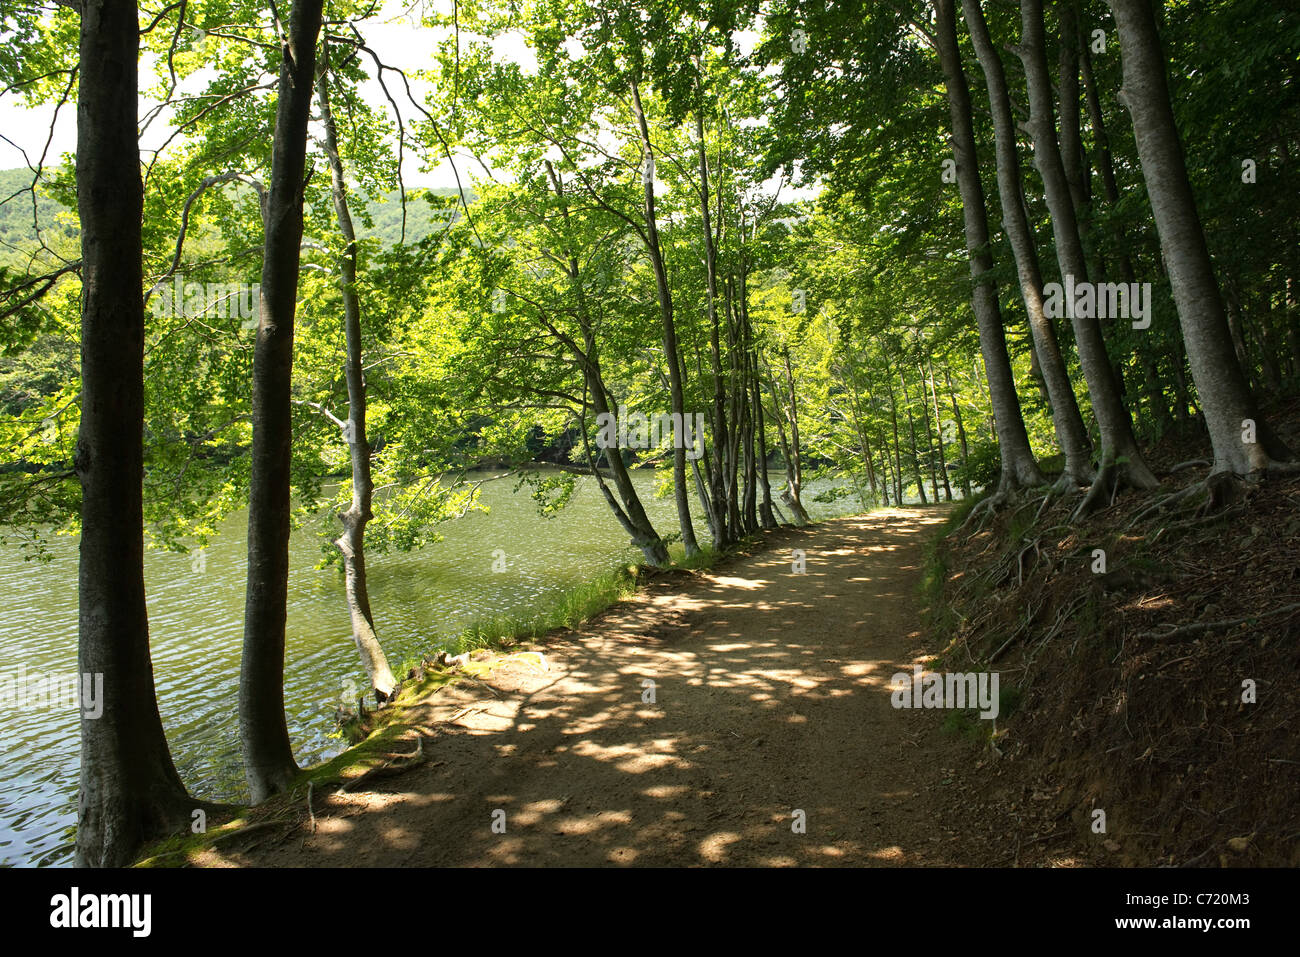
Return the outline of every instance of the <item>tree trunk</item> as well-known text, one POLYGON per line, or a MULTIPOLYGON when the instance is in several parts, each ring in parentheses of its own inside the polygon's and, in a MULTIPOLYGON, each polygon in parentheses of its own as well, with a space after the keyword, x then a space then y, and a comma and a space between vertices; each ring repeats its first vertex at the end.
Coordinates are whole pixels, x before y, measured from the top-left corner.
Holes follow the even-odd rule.
POLYGON ((967 469, 969 457, 968 440, 956 395, 952 385, 950 371, 945 366, 945 380, 953 411, 962 458, 961 488, 964 498, 969 498, 972 493, 971 485, 967 469))
POLYGON ((793 465, 794 458, 783 422, 783 401, 777 388, 775 377, 771 375, 769 370, 769 387, 774 403, 773 418, 777 428, 779 441, 782 449, 787 484, 781 495, 782 500, 791 508, 796 524, 801 525, 807 524, 808 519, 797 498, 791 493, 797 482, 795 469, 793 465))
POLYGON ((364 546, 365 529, 372 516, 373 486, 367 428, 367 399, 362 350, 360 308, 356 288, 357 266, 357 243, 349 207, 335 124, 329 100, 329 42, 323 45, 324 68, 318 82, 318 96, 331 172, 332 194, 338 226, 347 246, 339 258, 340 288, 344 305, 344 324, 346 348, 345 371, 349 402, 349 419, 342 432, 350 447, 352 500, 349 508, 339 516, 344 530, 335 543, 343 556, 346 596, 353 638, 379 704, 391 698, 397 684, 376 634, 368 594, 364 546))
POLYGON ((76 171, 82 247, 81 420, 74 465, 82 489, 80 558, 78 576, 80 685, 96 693, 103 711, 95 718, 85 697, 80 724, 80 770, 75 860, 81 867, 120 867, 129 864, 142 845, 186 825, 193 806, 173 765, 158 710, 150 651, 143 565, 144 302, 141 242, 143 201, 137 133, 138 10, 127 0, 87 0, 81 9, 76 171))
MULTIPOLYGON (((686 419, 682 373, 673 312, 673 303, 658 233, 653 178, 647 174, 644 185, 646 233, 646 243, 655 277, 663 329, 663 342, 668 370, 672 411, 681 430, 674 436, 673 468, 675 501, 686 556, 691 557, 699 552, 691 517, 686 479, 686 452, 685 445, 686 419)), ((639 95, 639 85, 634 81, 631 86, 632 102, 645 156, 649 158, 653 156, 648 127, 639 95)))
POLYGON ((321 25, 323 0, 295 0, 281 70, 272 156, 271 184, 264 217, 264 259, 261 283, 261 311, 254 356, 252 408, 253 437, 248 530, 248 573, 239 703, 241 740, 246 774, 254 804, 286 789, 298 771, 293 758, 284 711, 283 682, 291 501, 291 457, 292 431, 290 413, 293 338, 302 226, 307 124, 314 84, 316 39, 321 25))
POLYGON ((783 348, 783 357, 789 404, 790 443, 792 452, 787 471, 788 481, 785 499, 801 525, 809 523, 810 519, 802 503, 802 457, 798 418, 797 392, 792 370, 788 346, 783 348))
MULTIPOLYGON (((1087 38, 1080 32, 1078 40, 1079 63, 1096 156, 1095 165, 1102 176, 1103 190, 1107 204, 1112 207, 1118 203, 1119 194, 1111 151, 1099 94, 1092 71, 1091 56, 1087 38)), ((1112 240, 1119 246, 1117 257, 1122 281, 1130 283, 1135 282, 1135 273, 1131 257, 1120 236, 1111 236, 1112 240)))
POLYGON ((1025 428, 1005 340, 1004 327, 994 280, 984 192, 980 178, 974 137, 970 96, 958 49, 954 0, 935 0, 937 48, 944 73, 952 127, 952 143, 963 210, 964 228, 972 281, 972 305, 979 333, 980 348, 990 394, 995 433, 998 438, 1001 463, 1000 491, 1042 484, 1045 480, 1033 456, 1025 428))
POLYGON ((943 481, 945 496, 945 501, 952 502, 953 497, 944 444, 941 415, 941 411, 934 380, 932 359, 927 353, 926 358, 926 383, 928 383, 934 415, 934 424, 938 447, 940 471, 943 481))
MULTIPOLYGON (((903 406, 906 414, 909 434, 910 448, 910 455, 919 498, 922 505, 929 504, 924 489, 924 482, 919 459, 917 441, 909 395, 901 363, 898 370, 903 399, 903 406)), ((937 499, 937 482, 934 489, 937 499)))
POLYGON ((893 468, 896 504, 903 505, 905 500, 901 456, 896 396, 892 386, 892 372, 887 375, 886 384, 890 402, 894 455, 892 464, 893 468))
POLYGON ((1091 447, 1052 321, 1044 312, 1043 285, 1032 231, 1026 213, 1013 117, 1002 62, 990 37, 978 0, 963 0, 964 15, 985 77, 994 122, 999 193, 1003 215, 1003 227, 1015 258, 1021 291, 1036 352, 1039 357, 1043 380, 1048 392, 1057 439, 1065 458, 1064 470, 1058 484, 1058 489, 1089 484, 1094 476, 1091 461, 1091 447))
POLYGON ((755 440, 754 417, 748 401, 750 372, 755 360, 753 354, 748 318, 742 311, 743 341, 742 369, 739 381, 739 399, 743 412, 741 427, 744 439, 745 475, 742 515, 744 532, 748 535, 753 535, 760 529, 760 523, 757 508, 757 472, 755 456, 755 440))
MULTIPOLYGON (((601 475, 587 439, 584 407, 582 424, 584 448, 590 466, 604 497, 619 523, 631 537, 631 543, 640 549, 647 562, 654 566, 666 566, 670 562, 667 548, 648 517, 617 446, 608 446, 602 451, 620 497, 616 499, 601 475)), ((578 303, 577 316, 583 337, 582 350, 572 341, 567 344, 583 370, 585 388, 590 393, 592 407, 598 415, 614 413, 600 368, 595 334, 581 280, 580 261, 571 248, 568 252, 568 274, 578 303)), ((567 227, 570 220, 569 209, 563 181, 548 161, 546 169, 559 202, 562 217, 567 227)))
MULTIPOLYGON (((1034 142, 1034 164, 1043 183, 1045 200, 1049 209, 1061 275, 1067 283, 1072 275, 1076 284, 1090 280, 1074 206, 1064 172, 1053 112, 1051 86, 1047 66, 1041 0, 1020 0, 1022 35, 1017 51, 1025 70, 1030 104, 1030 119, 1026 125, 1034 142)), ((1066 303, 1102 443, 1097 480, 1075 515, 1082 515, 1098 506, 1121 481, 1140 489, 1154 489, 1159 483, 1146 464, 1134 437, 1130 416, 1123 403, 1097 317, 1080 316, 1072 303, 1066 303)))
POLYGON ((716 451, 729 447, 728 425, 721 357, 717 302, 716 252, 710 214, 709 172, 702 112, 697 110, 696 119, 702 224, 704 243, 707 289, 706 300, 710 339, 713 385, 713 429, 715 453, 710 471, 711 504, 710 509, 710 525, 714 532, 714 547, 721 551, 730 546, 731 542, 726 519, 726 502, 725 459, 716 451))
POLYGON ((752 401, 754 409, 758 450, 758 474, 762 492, 762 497, 759 505, 760 523, 764 530, 776 529, 777 524, 772 507, 770 483, 768 472, 768 454, 762 398, 760 375, 758 367, 757 355, 755 353, 751 381, 752 401))
POLYGON ((1150 0, 1107 0, 1117 24, 1122 50, 1123 89, 1120 99, 1131 115, 1141 165, 1192 371, 1214 451, 1214 471, 1241 475, 1267 468, 1273 461, 1290 459, 1291 453, 1261 418, 1241 368, 1235 358, 1223 302, 1199 218, 1170 101, 1165 64, 1150 0), (1254 441, 1248 441, 1247 420, 1255 422, 1254 441))

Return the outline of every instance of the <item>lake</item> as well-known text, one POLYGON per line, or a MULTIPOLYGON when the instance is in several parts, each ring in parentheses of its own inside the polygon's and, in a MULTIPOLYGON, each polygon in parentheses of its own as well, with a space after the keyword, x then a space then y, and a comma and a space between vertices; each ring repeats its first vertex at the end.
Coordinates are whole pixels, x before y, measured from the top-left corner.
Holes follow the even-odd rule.
MULTIPOLYGON (((445 540, 416 552, 368 556, 369 589, 378 635, 395 673, 404 661, 425 655, 478 619, 496 616, 526 617, 545 607, 571 586, 599 575, 617 563, 642 559, 611 513, 593 477, 580 477, 571 504, 551 519, 540 517, 526 487, 514 493, 517 476, 485 480, 479 491, 488 513, 474 512, 438 527, 445 540), (495 550, 506 553, 506 571, 492 572, 495 550)), ((232 514, 202 556, 147 550, 145 568, 152 652, 159 705, 175 764, 192 795, 220 801, 247 800, 238 747, 237 703, 245 592, 246 514, 232 514)), ((316 569, 324 539, 320 524, 313 521, 292 533, 284 700, 295 756, 302 767, 333 756, 345 747, 335 731, 334 713, 349 682, 364 689, 368 684, 351 636, 340 568, 316 569)), ((5 709, 6 727, 0 746, 0 865, 70 865, 78 773, 79 721, 76 709, 5 709)), ((16 544, 0 547, 0 586, 11 595, 11 613, 0 636, 0 674, 71 674, 77 670, 77 540, 66 536, 51 542, 52 563, 25 562, 16 544)), ((647 470, 632 473, 655 528, 664 536, 678 530, 673 500, 654 498, 655 476, 647 470)), ((854 494, 825 505, 811 500, 818 491, 849 483, 823 480, 808 486, 804 503, 815 519, 862 509, 854 494)), ((709 541, 694 498, 699 541, 709 541)), ((774 499, 785 479, 772 475, 774 499)))

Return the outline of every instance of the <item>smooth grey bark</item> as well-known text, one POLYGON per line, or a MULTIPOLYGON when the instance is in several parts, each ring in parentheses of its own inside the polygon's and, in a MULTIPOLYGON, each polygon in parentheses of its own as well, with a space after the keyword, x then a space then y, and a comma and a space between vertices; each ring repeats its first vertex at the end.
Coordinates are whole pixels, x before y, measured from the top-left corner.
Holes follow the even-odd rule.
POLYGON ((978 0, 962 0, 965 19, 986 81, 994 127, 998 189, 1003 216, 1003 228, 1014 255, 1020 287, 1044 385, 1047 391, 1058 443, 1066 459, 1057 489, 1090 484, 1095 475, 1091 463, 1092 448, 1077 402, 1052 320, 1045 315, 1042 279, 1033 234, 1026 213, 1021 170, 1012 112, 1003 64, 989 34, 978 0))
POLYGON ((157 704, 150 650, 143 566, 144 301, 141 234, 143 202, 137 130, 138 10, 130 0, 87 0, 81 7, 76 173, 82 249, 81 350, 81 420, 73 465, 82 489, 78 590, 79 618, 78 669, 93 690, 100 675, 102 714, 91 719, 84 707, 80 724, 80 769, 75 861, 81 867, 117 867, 129 864, 143 844, 186 825, 193 807, 170 756, 157 704))
POLYGON ((960 481, 963 497, 969 498, 972 490, 966 466, 969 458, 968 440, 958 401, 952 385, 950 372, 945 365, 945 381, 953 412, 962 458, 963 467, 960 481))
MULTIPOLYGON (((715 450, 729 448, 729 440, 725 390, 722 371, 717 302, 717 257, 710 212, 709 170, 702 111, 696 110, 695 121, 700 179, 700 202, 704 243, 707 288, 706 293, 707 318, 710 332, 713 394, 713 429, 715 450)), ((726 504, 727 490, 725 462, 721 455, 714 454, 709 471, 710 487, 709 522, 714 538, 714 547, 719 550, 729 547, 732 542, 726 519, 726 504)))
POLYGON ((340 289, 344 305, 345 369, 350 415, 343 432, 350 449, 352 499, 349 508, 339 515, 344 530, 334 543, 343 556, 346 598, 353 638, 379 704, 389 699, 398 685, 377 636, 368 594, 364 542, 366 528, 372 517, 373 485, 370 462, 371 450, 367 430, 367 391, 364 375, 360 307, 356 287, 358 258, 356 237, 350 211, 336 128, 329 98, 329 42, 324 43, 322 57, 324 67, 318 81, 318 97, 331 175, 332 197, 339 229, 346 245, 338 259, 340 289))
POLYGON ((994 430, 998 438, 1001 469, 998 490, 1005 493, 1020 487, 1040 485, 1046 483, 1029 444, 1010 363, 993 271, 984 192, 980 177, 973 128, 970 94, 960 57, 953 0, 934 0, 936 46, 944 75, 951 122, 952 144, 963 211, 964 229, 972 283, 972 308, 976 318, 982 359, 991 402, 994 430))
MULTIPOLYGON (((911 406, 911 402, 901 362, 898 371, 903 399, 903 406, 906 414, 910 445, 910 456, 921 505, 928 504, 924 486, 924 481, 921 469, 915 426, 911 406)), ((937 500, 937 482, 934 482, 934 491, 937 500)), ((931 475, 933 483, 934 477, 932 471, 931 475)))
MULTIPOLYGON (((1054 116, 1050 78, 1047 65, 1041 0, 1020 0, 1022 37, 1015 50, 1025 69, 1031 114, 1026 126, 1034 142, 1034 164, 1040 175, 1050 216, 1061 276, 1073 276, 1076 284, 1090 279, 1075 210, 1064 171, 1054 116)), ((1076 518, 1098 507, 1122 482, 1139 489, 1153 489, 1160 484, 1147 465, 1134 437, 1130 415, 1123 403, 1119 387, 1106 347, 1098 318, 1077 315, 1077 310, 1069 308, 1078 352, 1102 440, 1098 474, 1089 493, 1076 512, 1076 518)))
POLYGON ((240 736, 246 775, 254 804, 288 788, 298 771, 292 752, 284 708, 283 682, 291 501, 291 389, 294 325, 302 232, 307 123, 315 82, 315 46, 321 25, 323 0, 295 0, 290 17, 279 78, 270 188, 264 218, 264 242, 260 318, 254 354, 252 409, 253 436, 248 527, 248 570, 239 700, 240 736))
POLYGON ((741 426, 744 439, 745 473, 744 495, 742 505, 743 528, 747 535, 753 535, 760 529, 760 523, 757 507, 757 467, 755 457, 755 425, 753 412, 747 400, 749 395, 749 383, 755 362, 748 316, 742 311, 743 366, 739 383, 739 399, 743 413, 741 426))
MULTIPOLYGON (((1080 32, 1078 39, 1078 59, 1094 146, 1095 157, 1094 164, 1101 176, 1103 193, 1108 204, 1113 207, 1120 200, 1113 159, 1099 93, 1092 69, 1091 54, 1086 37, 1080 32)), ((1117 256, 1122 282, 1131 283, 1135 281, 1135 272, 1131 257, 1126 249, 1121 245, 1117 256)))
POLYGON ((773 513, 770 482, 768 474, 768 452, 760 376, 756 351, 753 360, 750 388, 754 409, 758 454, 758 474, 762 492, 759 508, 761 527, 765 530, 770 530, 778 527, 773 513))
POLYGON ((1074 206, 1083 225, 1083 215, 1089 205, 1089 184, 1085 172, 1081 127, 1078 33, 1078 17, 1074 0, 1058 0, 1057 5, 1059 20, 1058 71, 1060 143, 1062 165, 1074 206))
POLYGON ((1186 169, 1185 159, 1171 104, 1165 65, 1154 12, 1149 0, 1108 0, 1120 36, 1123 83, 1120 100, 1131 116, 1143 175, 1172 289, 1188 358, 1214 452, 1213 472, 1244 475, 1292 458, 1290 451, 1262 418, 1235 356, 1225 310, 1186 169), (1247 420, 1255 422, 1255 442, 1245 441, 1247 420))
MULTIPOLYGON (((699 552, 691 517, 686 479, 686 452, 684 441, 686 419, 682 370, 675 326, 673 301, 662 253, 657 224, 655 196, 652 177, 646 175, 644 185, 646 244, 655 278, 662 323, 664 348, 668 371, 672 412, 677 416, 683 433, 674 436, 674 495, 685 553, 688 558, 699 552)), ((647 123, 639 94, 639 84, 635 81, 631 85, 632 104, 645 157, 653 157, 653 152, 647 123)))
POLYGON ((934 425, 938 448, 940 472, 942 476, 946 501, 952 502, 953 496, 946 455, 944 447, 941 412, 934 379, 932 357, 927 353, 925 357, 927 378, 934 415, 934 425))

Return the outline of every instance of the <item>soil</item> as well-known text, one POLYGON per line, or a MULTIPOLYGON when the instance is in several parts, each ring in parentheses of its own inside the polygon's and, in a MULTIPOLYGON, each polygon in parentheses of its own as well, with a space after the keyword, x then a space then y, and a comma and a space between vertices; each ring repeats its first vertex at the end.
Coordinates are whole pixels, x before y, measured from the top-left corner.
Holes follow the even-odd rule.
POLYGON ((927 660, 916 595, 925 546, 948 511, 940 507, 881 511, 768 534, 762 551, 733 558, 709 571, 652 583, 579 630, 558 634, 532 647, 543 654, 510 656, 486 676, 444 687, 412 710, 418 720, 393 753, 412 752, 421 732, 426 761, 408 771, 357 787, 361 793, 315 793, 315 831, 305 821, 286 834, 246 851, 226 845, 205 851, 192 862, 210 866, 716 865, 735 866, 832 865, 862 866, 1011 864, 1035 836, 1003 807, 970 805, 964 776, 995 760, 987 742, 945 730, 943 712, 891 706, 891 677, 927 660), (805 551, 806 571, 796 573, 794 548, 805 551))

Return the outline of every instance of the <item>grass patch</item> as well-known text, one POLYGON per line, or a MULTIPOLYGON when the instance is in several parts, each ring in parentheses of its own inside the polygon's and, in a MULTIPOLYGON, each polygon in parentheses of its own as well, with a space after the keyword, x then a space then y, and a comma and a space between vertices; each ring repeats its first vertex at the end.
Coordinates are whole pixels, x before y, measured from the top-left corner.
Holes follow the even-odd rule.
MULTIPOLYGON (((404 661, 399 675, 422 674, 419 680, 404 680, 395 700, 380 709, 350 719, 339 731, 353 745, 330 760, 302 770, 287 792, 254 807, 234 805, 205 812, 217 821, 201 833, 182 833, 146 846, 134 866, 151 868, 188 866, 199 855, 225 841, 260 840, 262 835, 299 826, 306 815, 306 795, 310 784, 318 793, 385 763, 396 752, 406 750, 399 740, 415 722, 410 711, 440 689, 463 678, 457 672, 426 668, 424 660, 411 658, 404 661)), ((438 646, 454 654, 483 649, 507 649, 557 630, 583 627, 607 608, 634 595, 640 585, 654 575, 713 567, 724 556, 706 545, 688 560, 680 543, 670 547, 670 565, 663 570, 624 562, 614 566, 601 575, 572 587, 531 617, 493 616, 478 620, 438 646)))

